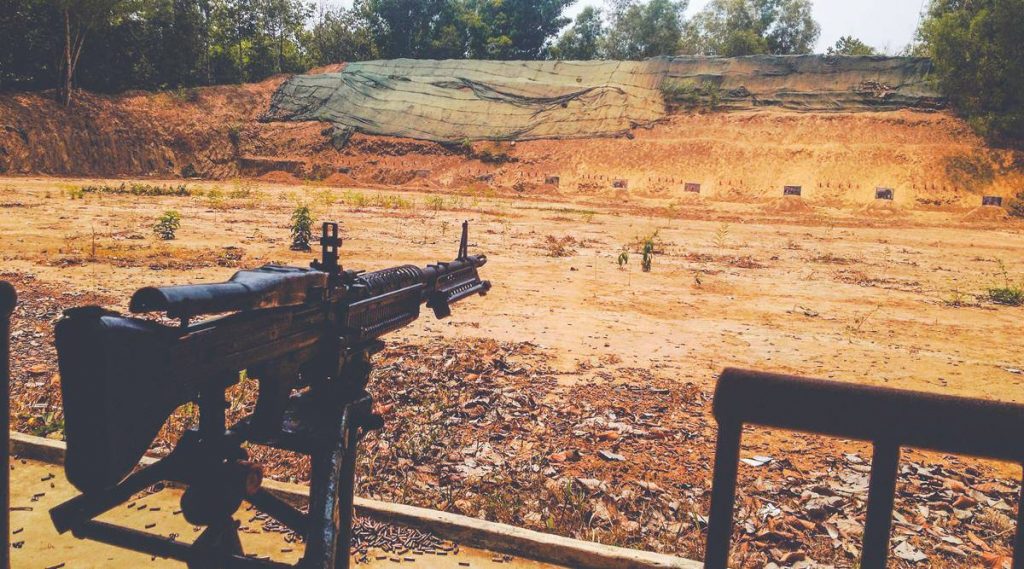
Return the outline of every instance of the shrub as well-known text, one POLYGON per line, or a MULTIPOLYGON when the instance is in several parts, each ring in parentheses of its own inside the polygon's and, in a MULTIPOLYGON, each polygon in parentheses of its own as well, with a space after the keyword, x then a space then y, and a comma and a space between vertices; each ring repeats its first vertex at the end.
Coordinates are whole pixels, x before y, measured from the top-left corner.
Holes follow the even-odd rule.
POLYGON ((1024 138, 1024 59, 1020 55, 1020 47, 1024 42, 1024 0, 977 0, 969 2, 958 0, 932 0, 918 33, 923 44, 920 50, 932 58, 940 87, 957 111, 979 132, 995 142, 1020 143, 1024 138))
POLYGON ((313 221, 309 206, 299 206, 294 211, 292 215, 291 235, 292 239, 291 250, 300 251, 308 251, 311 249, 310 244, 312 237, 312 229, 313 221))
POLYGON ((1007 210, 1009 215, 1020 218, 1024 218, 1024 191, 1023 191, 1016 194, 1016 196, 1010 200, 1007 205, 1007 210))
POLYGON ((577 244, 577 240, 573 236, 569 235, 561 237, 556 237, 552 235, 548 235, 545 239, 545 248, 549 257, 569 257, 576 253, 575 245, 577 244))
POLYGON ((179 213, 173 210, 168 210, 159 217, 153 228, 154 233, 161 239, 166 240, 173 240, 176 236, 176 232, 180 227, 181 217, 179 213))

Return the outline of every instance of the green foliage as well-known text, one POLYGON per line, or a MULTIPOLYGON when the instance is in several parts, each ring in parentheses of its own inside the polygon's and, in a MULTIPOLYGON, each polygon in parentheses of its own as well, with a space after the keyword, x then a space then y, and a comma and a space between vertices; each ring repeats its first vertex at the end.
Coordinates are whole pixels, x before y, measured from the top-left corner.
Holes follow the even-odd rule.
POLYGON ((996 143, 1019 144, 1024 140, 1024 0, 932 0, 918 33, 921 44, 918 49, 932 58, 940 87, 957 111, 980 133, 996 143))
POLYGON ((79 188, 80 194, 104 194, 161 197, 167 196, 174 197, 187 197, 194 194, 186 185, 182 184, 175 186, 156 185, 144 183, 134 183, 130 184, 122 183, 118 186, 102 185, 89 185, 79 188))
POLYGON ((988 292, 990 300, 995 303, 1010 306, 1020 306, 1024 305, 1024 287, 1018 286, 1006 286, 1002 287, 990 288, 988 292))
POLYGON ((628 264, 629 260, 629 255, 628 251, 624 250, 619 254, 617 259, 617 263, 620 270, 624 270, 628 264))
POLYGON ((333 9, 320 9, 316 21, 306 38, 306 47, 309 52, 309 57, 314 65, 325 65, 348 61, 359 61, 377 58, 379 51, 370 30, 358 13, 340 7, 333 9))
POLYGON ((998 269, 998 273, 1002 278, 1003 282, 1002 286, 988 288, 988 295, 990 300, 995 303, 1010 306, 1020 306, 1024 305, 1024 284, 1015 284, 1011 282, 1008 269, 1004 261, 997 258, 998 269))
POLYGON ((643 272, 650 272, 652 267, 653 258, 655 253, 655 240, 658 235, 658 231, 655 231, 654 233, 646 237, 643 241, 641 253, 642 253, 641 266, 643 272))
POLYGON ((519 59, 540 59, 546 56, 548 41, 571 21, 562 16, 564 9, 573 4, 575 0, 461 0, 460 24, 465 30, 468 50, 466 54, 469 58, 514 60, 519 59))
POLYGON ((553 58, 563 60, 590 60, 598 58, 602 51, 602 43, 605 33, 601 11, 593 6, 586 6, 577 16, 572 26, 561 35, 550 51, 553 58))
POLYGON ((683 29, 683 16, 687 5, 687 1, 659 0, 649 0, 645 2, 638 2, 630 0, 616 0, 613 4, 610 25, 604 41, 604 52, 610 59, 628 59, 637 60, 660 55, 673 55, 678 52, 683 29))
POLYGON ((356 0, 350 9, 302 0, 15 0, 9 9, 0 10, 0 88, 44 88, 76 86, 99 92, 115 92, 132 88, 165 90, 173 97, 187 103, 198 102, 200 94, 191 86, 258 81, 275 74, 301 72, 315 65, 379 58, 436 58, 539 59, 547 56, 550 42, 569 21, 561 12, 575 0, 356 0), (80 59, 68 75, 61 66, 68 41, 64 30, 69 28, 72 47, 84 45, 80 59), (65 28, 65 5, 69 7, 69 27, 65 28))
POLYGON ((713 0, 687 24, 682 43, 682 53, 701 55, 736 56, 759 54, 773 54, 782 55, 811 53, 820 33, 820 27, 813 17, 811 0, 713 0))
POLYGON ((842 36, 834 45, 827 48, 826 54, 830 56, 869 56, 878 54, 877 50, 858 39, 852 36, 842 36))
POLYGON ((1024 191, 1016 193, 1015 197, 1010 200, 1007 205, 1007 211, 1012 217, 1024 218, 1024 191))
POLYGON ((291 226, 290 230, 292 239, 291 250, 300 251, 308 251, 311 249, 310 244, 312 237, 312 231, 313 221, 310 210, 308 206, 303 205, 296 208, 293 213, 291 219, 291 226))
POLYGON ((162 240, 173 240, 176 236, 176 231, 180 228, 181 220, 180 214, 176 211, 172 210, 167 210, 158 219, 153 228, 154 233, 162 240))
POLYGON ((172 96, 188 102, 198 101, 198 92, 186 88, 190 86, 260 80, 276 73, 304 71, 309 65, 306 23, 312 12, 311 4, 305 0, 18 0, 0 14, 0 87, 11 85, 28 88, 62 87, 68 80, 62 57, 69 38, 73 46, 81 46, 80 57, 71 71, 74 84, 94 91, 111 92, 132 88, 169 89, 172 96), (70 34, 65 34, 65 5, 68 9, 70 34))
POLYGON ((672 105, 693 109, 702 107, 711 110, 717 109, 721 101, 722 91, 720 86, 714 82, 709 80, 704 81, 699 84, 689 80, 679 80, 667 79, 662 82, 661 90, 666 102, 672 105))

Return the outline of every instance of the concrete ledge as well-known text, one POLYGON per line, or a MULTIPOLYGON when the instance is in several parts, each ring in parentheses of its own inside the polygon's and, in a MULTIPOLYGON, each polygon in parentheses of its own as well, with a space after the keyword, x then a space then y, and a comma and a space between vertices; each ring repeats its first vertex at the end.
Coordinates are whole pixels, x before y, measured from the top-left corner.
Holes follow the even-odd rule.
MULTIPOLYGON (((702 569, 702 563, 673 556, 606 545, 558 536, 445 512, 356 497, 355 504, 358 513, 373 518, 431 531, 440 537, 470 546, 570 567, 584 567, 598 569, 702 569)), ((66 443, 10 431, 10 454, 56 464, 63 464, 66 447, 66 443)), ((263 488, 295 505, 303 505, 308 502, 308 486, 265 480, 263 488)), ((148 457, 143 460, 143 464, 150 464, 156 460, 148 457)))

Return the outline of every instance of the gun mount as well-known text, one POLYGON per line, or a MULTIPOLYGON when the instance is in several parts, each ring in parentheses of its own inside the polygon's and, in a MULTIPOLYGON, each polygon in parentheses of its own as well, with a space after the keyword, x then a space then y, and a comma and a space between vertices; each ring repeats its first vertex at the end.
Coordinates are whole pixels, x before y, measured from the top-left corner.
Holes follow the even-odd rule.
POLYGON ((238 272, 226 283, 142 288, 133 295, 129 309, 134 313, 162 313, 181 322, 172 327, 153 320, 123 316, 96 306, 68 310, 56 326, 55 336, 62 379, 67 445, 65 468, 69 481, 83 493, 50 511, 57 530, 188 562, 190 567, 290 567, 243 556, 232 515, 245 500, 305 537, 308 546, 299 567, 348 568, 356 453, 362 435, 383 425, 366 390, 374 354, 384 347, 380 337, 416 320, 424 303, 441 319, 451 314, 450 305, 470 296, 486 294, 491 285, 477 274, 487 257, 468 254, 468 223, 464 223, 458 255, 454 260, 421 267, 405 265, 372 272, 344 270, 337 261, 341 241, 336 223, 323 224, 322 257, 307 268, 272 265, 238 272), (92 519, 160 480, 183 484, 182 513, 191 524, 208 526, 200 539, 191 546, 92 519), (261 489, 262 472, 242 446, 250 442, 311 455, 310 513, 303 513, 261 489), (132 473, 170 415, 189 401, 199 406, 199 426, 185 433, 168 457, 132 473), (243 370, 260 382, 255 412, 230 426, 226 423, 224 390, 237 383, 243 370), (193 317, 219 315, 193 324, 193 317))

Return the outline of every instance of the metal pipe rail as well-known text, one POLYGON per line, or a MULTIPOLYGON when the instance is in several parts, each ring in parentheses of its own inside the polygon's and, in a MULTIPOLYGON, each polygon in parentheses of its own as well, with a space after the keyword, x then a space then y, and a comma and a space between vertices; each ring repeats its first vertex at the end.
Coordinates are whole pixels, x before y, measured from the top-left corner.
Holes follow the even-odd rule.
POLYGON ((5 440, 4 455, 5 459, 0 472, 0 508, 0 545, 3 549, 0 553, 0 569, 7 569, 9 565, 9 500, 10 496, 9 487, 9 478, 10 472, 8 447, 7 440, 9 436, 9 362, 10 318, 16 305, 17 300, 14 288, 8 282, 0 281, 0 402, 0 430, 5 440))
MULTIPOLYGON (((735 369, 725 369, 718 381, 713 406, 718 432, 705 563, 705 569, 726 569, 728 561, 742 427, 750 424, 866 441, 874 444, 861 565, 861 569, 884 569, 888 555, 892 513, 901 446, 1024 464, 1024 405, 868 386, 735 369)), ((1018 506, 1016 538, 1014 542, 1013 569, 1024 569, 1024 506, 1018 506)), ((1020 503, 1024 504, 1023 484, 1020 503)))

